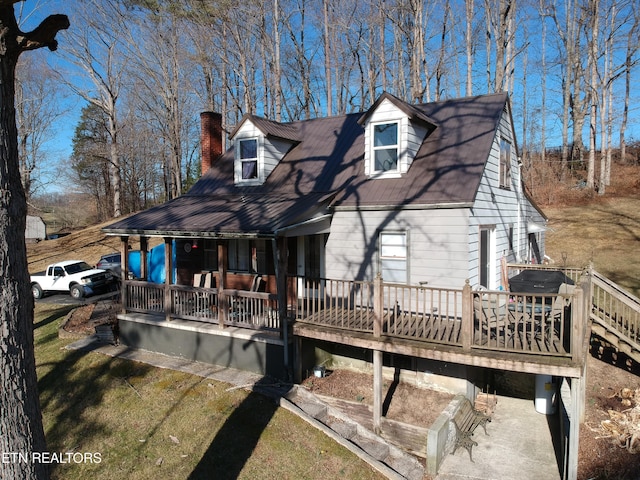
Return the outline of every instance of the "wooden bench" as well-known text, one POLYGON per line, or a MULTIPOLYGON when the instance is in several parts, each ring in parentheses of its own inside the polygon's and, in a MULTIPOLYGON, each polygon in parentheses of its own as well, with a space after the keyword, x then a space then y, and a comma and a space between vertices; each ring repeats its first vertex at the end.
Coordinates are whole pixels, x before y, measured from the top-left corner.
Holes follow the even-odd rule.
POLYGON ((471 439, 475 430, 480 424, 483 428, 487 436, 486 423, 491 421, 491 417, 475 409, 467 398, 462 398, 460 406, 453 418, 453 422, 456 430, 456 436, 455 445, 452 454, 455 453, 458 447, 464 447, 468 452, 471 460, 473 463, 472 454, 472 447, 478 443, 471 439))

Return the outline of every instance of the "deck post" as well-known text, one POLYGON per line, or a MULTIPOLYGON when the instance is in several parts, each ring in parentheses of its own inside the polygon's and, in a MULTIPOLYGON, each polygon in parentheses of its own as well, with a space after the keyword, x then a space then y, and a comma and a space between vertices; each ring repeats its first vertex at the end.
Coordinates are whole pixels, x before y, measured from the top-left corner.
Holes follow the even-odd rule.
POLYGON ((373 332, 374 337, 379 337, 382 335, 383 327, 384 305, 383 298, 383 281, 382 276, 379 272, 375 278, 373 284, 373 313, 374 317, 373 332))
POLYGON ((120 289, 122 313, 126 313, 126 306, 128 302, 127 295, 127 290, 125 282, 128 280, 128 272, 129 268, 128 255, 128 236, 121 236, 121 266, 120 289))
POLYGON ((467 279, 462 290, 462 304, 461 306, 462 310, 461 331, 460 333, 463 350, 470 351, 472 342, 474 325, 473 324, 473 307, 472 291, 469 280, 467 279))
POLYGON ((173 266, 172 257, 172 239, 169 237, 164 237, 164 249, 165 271, 164 300, 164 305, 165 317, 167 321, 171 320, 171 315, 173 312, 172 298, 170 286, 171 286, 173 266))
POLYGON ((381 430, 382 410, 383 407, 382 396, 383 383, 382 378, 382 366, 383 352, 379 350, 373 350, 373 429, 375 434, 380 434, 381 430))
POLYGON ((217 253, 218 255, 218 293, 219 299, 218 320, 219 328, 224 328, 227 320, 228 310, 229 308, 228 297, 225 292, 227 271, 227 241, 219 241, 217 253))
POLYGON ((580 406, 584 399, 584 389, 585 377, 580 378, 572 378, 570 386, 571 406, 571 410, 569 422, 569 441, 568 450, 567 469, 566 480, 577 480, 577 474, 579 450, 579 436, 580 422, 580 410, 585 410, 580 406))

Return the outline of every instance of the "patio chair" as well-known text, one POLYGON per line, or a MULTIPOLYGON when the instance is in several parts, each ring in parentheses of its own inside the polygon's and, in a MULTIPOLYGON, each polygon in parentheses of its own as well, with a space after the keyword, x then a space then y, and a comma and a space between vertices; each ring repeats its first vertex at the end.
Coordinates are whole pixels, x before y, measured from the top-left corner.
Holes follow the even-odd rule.
MULTIPOLYGON (((210 294, 204 293, 198 293, 196 297, 196 304, 194 307, 194 313, 203 313, 209 310, 216 311, 217 307, 214 296, 213 302, 210 294)), ((206 272, 204 273, 195 273, 193 279, 193 287, 209 289, 215 287, 214 283, 213 272, 206 272)))
POLYGON ((485 344, 490 343, 491 340, 495 340, 497 344, 501 332, 505 339, 505 345, 507 342, 504 321, 501 322, 500 308, 495 301, 492 301, 488 298, 483 298, 483 293, 474 294, 474 313, 475 319, 480 329, 481 338, 487 340, 482 343, 485 344))

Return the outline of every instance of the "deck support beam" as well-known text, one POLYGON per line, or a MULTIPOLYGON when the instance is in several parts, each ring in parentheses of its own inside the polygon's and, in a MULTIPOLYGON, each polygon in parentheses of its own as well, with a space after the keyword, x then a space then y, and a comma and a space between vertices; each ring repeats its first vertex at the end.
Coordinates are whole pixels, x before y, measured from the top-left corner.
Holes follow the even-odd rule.
POLYGON ((383 352, 379 350, 373 350, 373 425, 374 433, 378 434, 381 432, 383 403, 382 399, 383 395, 383 376, 382 374, 383 352))

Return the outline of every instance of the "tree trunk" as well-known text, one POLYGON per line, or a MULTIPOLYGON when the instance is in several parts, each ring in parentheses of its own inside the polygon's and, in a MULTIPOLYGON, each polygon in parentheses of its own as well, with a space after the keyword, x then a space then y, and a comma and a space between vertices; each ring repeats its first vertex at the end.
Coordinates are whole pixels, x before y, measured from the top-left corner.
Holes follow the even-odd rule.
POLYGON ((55 35, 59 29, 68 27, 68 19, 63 16, 50 16, 32 34, 23 34, 18 28, 14 15, 13 1, 3 0, 0 4, 0 361, 0 447, 4 459, 6 454, 26 456, 21 459, 0 462, 0 478, 15 479, 48 478, 47 464, 33 460, 35 452, 45 452, 46 446, 40 410, 34 352, 33 327, 33 299, 30 289, 25 239, 27 204, 20 176, 15 105, 15 68, 21 51, 48 46, 51 50, 56 48, 55 35))

